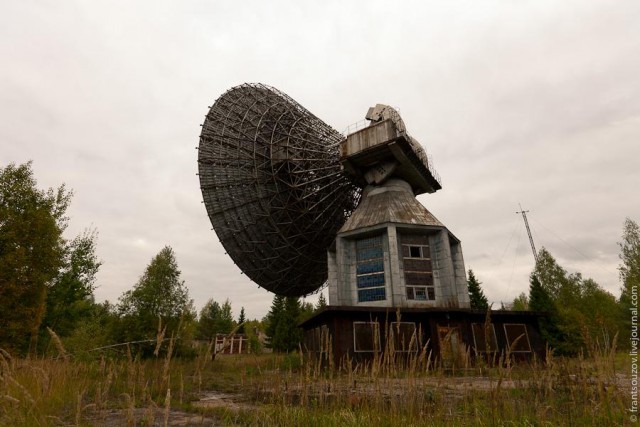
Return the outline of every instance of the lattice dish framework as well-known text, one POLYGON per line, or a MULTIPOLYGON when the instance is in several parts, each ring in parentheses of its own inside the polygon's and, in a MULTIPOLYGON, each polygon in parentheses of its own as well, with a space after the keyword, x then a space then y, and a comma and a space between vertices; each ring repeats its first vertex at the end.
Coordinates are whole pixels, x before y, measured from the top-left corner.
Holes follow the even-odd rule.
POLYGON ((361 191, 340 171, 339 144, 344 137, 285 94, 263 84, 244 84, 231 89, 221 96, 210 109, 202 126, 199 146, 198 163, 201 190, 210 220, 224 248, 241 270, 257 284, 278 295, 297 296, 309 294, 321 287, 327 279, 327 264, 326 251, 339 229, 358 203, 361 191))

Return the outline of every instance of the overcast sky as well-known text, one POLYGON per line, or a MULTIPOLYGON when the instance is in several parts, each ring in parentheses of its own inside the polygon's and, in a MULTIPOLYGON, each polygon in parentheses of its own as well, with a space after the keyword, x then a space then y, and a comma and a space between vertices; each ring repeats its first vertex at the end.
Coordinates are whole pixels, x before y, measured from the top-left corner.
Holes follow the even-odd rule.
POLYGON ((104 263, 98 275, 96 299, 115 301, 136 282, 153 256, 166 244, 174 248, 185 282, 198 309, 210 298, 232 301, 235 316, 243 305, 249 318, 260 318, 267 313, 273 296, 248 280, 225 254, 208 220, 196 176, 199 129, 209 106, 226 90, 244 82, 262 82, 283 91, 338 131, 363 118, 368 108, 379 102, 398 107, 409 131, 433 157, 444 189, 418 199, 462 241, 466 267, 474 270, 491 302, 509 301, 526 290, 534 261, 517 204, 528 210, 536 248, 546 247, 567 270, 581 272, 618 297, 618 248, 625 216, 640 221, 640 169, 640 1, 413 1, 409 2, 283 1, 18 1, 0 2, 0 164, 32 162, 40 188, 66 184, 74 190, 68 238, 91 226, 99 231, 98 256, 104 263))

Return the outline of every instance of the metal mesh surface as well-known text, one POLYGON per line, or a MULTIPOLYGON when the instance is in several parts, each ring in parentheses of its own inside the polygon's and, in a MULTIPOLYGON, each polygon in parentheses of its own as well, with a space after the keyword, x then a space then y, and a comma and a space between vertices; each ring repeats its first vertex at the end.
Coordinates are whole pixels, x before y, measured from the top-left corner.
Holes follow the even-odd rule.
POLYGON ((341 171, 339 163, 339 143, 344 137, 286 95, 273 88, 260 84, 245 84, 231 89, 221 96, 210 109, 204 122, 200 139, 198 161, 201 190, 210 220, 222 244, 233 260, 248 277, 259 285, 279 295, 298 296, 309 294, 323 285, 327 277, 326 251, 340 228, 357 204, 361 193, 341 171))

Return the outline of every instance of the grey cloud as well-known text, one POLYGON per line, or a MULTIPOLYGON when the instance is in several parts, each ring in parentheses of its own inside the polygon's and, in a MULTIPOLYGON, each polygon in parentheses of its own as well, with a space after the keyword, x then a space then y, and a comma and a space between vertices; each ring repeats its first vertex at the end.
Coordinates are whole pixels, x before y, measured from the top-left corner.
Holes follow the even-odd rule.
POLYGON ((434 157, 445 189, 419 199, 463 241, 465 261, 474 269, 492 301, 506 301, 528 288, 528 276, 533 265, 521 219, 515 213, 520 201, 529 210, 536 245, 547 247, 565 268, 591 276, 611 292, 618 293, 617 246, 625 215, 640 220, 636 194, 640 100, 640 7, 637 2, 576 1, 562 2, 542 1, 521 3, 454 1, 438 4, 416 1, 389 6, 389 2, 371 1, 366 7, 332 0, 321 4, 251 1, 240 4, 191 1, 178 3, 130 2, 36 4, 28 2, 4 2, 0 7, 0 115, 0 160, 4 163, 32 160, 41 186, 55 186, 64 182, 75 190, 69 236, 93 224, 100 231, 98 254, 105 261, 98 277, 98 299, 114 300, 136 282, 150 260, 166 243, 173 247, 191 294, 199 307, 209 298, 231 300, 236 311, 244 305, 249 317, 263 317, 273 297, 249 281, 225 254, 200 203, 195 148, 206 107, 228 88, 246 81, 263 82, 278 87, 339 131, 362 118, 368 107, 380 101, 399 107, 409 130, 434 157), (547 227, 585 254, 587 259, 543 229, 547 227))

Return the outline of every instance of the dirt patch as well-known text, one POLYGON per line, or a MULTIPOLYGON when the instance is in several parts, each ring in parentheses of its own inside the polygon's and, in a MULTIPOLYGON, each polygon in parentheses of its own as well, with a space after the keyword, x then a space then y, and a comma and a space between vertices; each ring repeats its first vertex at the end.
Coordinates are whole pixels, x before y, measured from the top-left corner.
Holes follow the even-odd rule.
MULTIPOLYGON (((376 397, 380 397, 390 400, 397 400, 416 393, 431 393, 438 392, 449 398, 460 399, 472 393, 489 393, 501 390, 527 389, 536 386, 536 382, 531 380, 502 379, 486 377, 462 376, 460 377, 432 377, 413 379, 395 379, 386 378, 377 380, 367 379, 357 379, 347 383, 344 379, 303 384, 289 384, 285 387, 275 388, 266 387, 256 392, 257 396, 265 401, 270 401, 276 396, 284 395, 293 403, 298 403, 303 395, 307 400, 317 398, 325 400, 337 399, 356 400, 364 400, 376 397)), ((581 379, 570 376, 563 380, 569 386, 583 383, 594 386, 599 384, 608 387, 621 387, 625 383, 619 378, 613 378, 606 381, 596 378, 581 379)))
POLYGON ((200 401, 192 402, 192 406, 200 408, 225 408, 233 411, 250 410, 256 409, 256 406, 244 401, 241 395, 224 393, 213 391, 205 393, 200 399, 200 401))
MULTIPOLYGON (((229 425, 228 421, 223 422, 213 416, 190 413, 172 409, 166 414, 164 408, 154 407, 146 408, 120 409, 100 411, 92 416, 87 417, 91 424, 98 427, 114 427, 143 425, 156 427, 165 425, 165 417, 168 425, 174 427, 197 426, 208 426, 229 425)), ((195 408, 202 408, 206 409, 221 408, 234 412, 252 410, 257 407, 242 400, 242 396, 234 394, 222 393, 214 391, 209 391, 202 395, 201 399, 190 404, 195 408)))
POLYGON ((142 425, 146 426, 161 427, 165 425, 165 417, 167 417, 167 424, 172 427, 199 426, 212 426, 221 425, 221 423, 213 418, 200 415, 187 413, 182 411, 170 410, 167 416, 162 408, 136 408, 132 410, 110 410, 102 411, 94 416, 89 418, 91 425, 98 427, 111 427, 134 426, 142 425))

